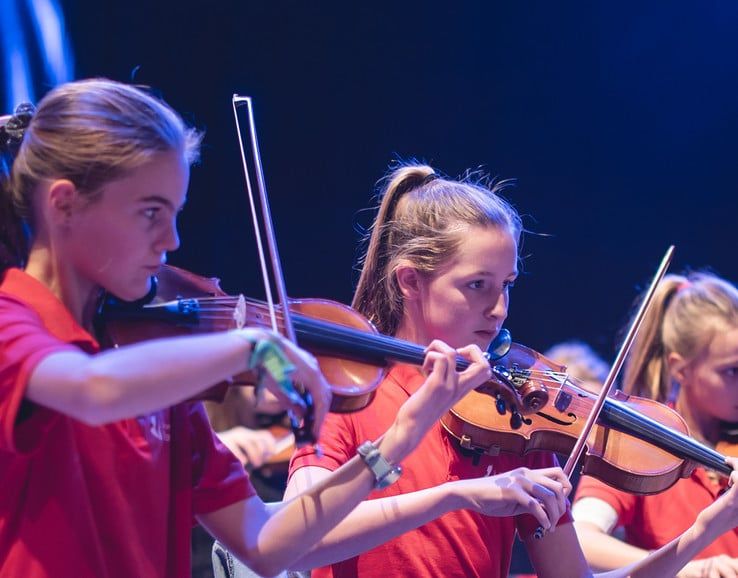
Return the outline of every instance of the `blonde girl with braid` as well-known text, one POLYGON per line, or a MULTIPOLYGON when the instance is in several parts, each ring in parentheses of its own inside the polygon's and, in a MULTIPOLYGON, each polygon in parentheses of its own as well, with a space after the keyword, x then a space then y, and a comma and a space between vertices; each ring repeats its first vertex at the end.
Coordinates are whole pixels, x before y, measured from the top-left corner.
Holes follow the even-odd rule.
MULTIPOLYGON (((342 561, 326 567, 327 558, 306 556, 302 561, 307 567, 324 566, 313 570, 313 578, 385 578, 389 576, 502 578, 508 575, 514 535, 517 531, 524 541, 538 575, 543 578, 577 578, 591 575, 575 535, 566 499, 571 487, 551 452, 532 452, 527 455, 469 455, 437 423, 403 464, 403 475, 393 484, 375 491, 323 539, 323 545, 342 561), (541 540, 533 539, 538 525, 549 530, 541 540)), ((391 171, 382 183, 381 201, 371 233, 353 306, 374 322, 381 332, 426 346, 441 340, 456 349, 471 347, 486 350, 507 318, 511 288, 518 275, 518 247, 522 226, 516 210, 499 196, 501 185, 489 186, 468 179, 456 180, 442 177, 427 165, 406 165, 391 171)), ((321 482, 355 453, 365 439, 374 439, 391 421, 400 406, 424 379, 416 367, 396 363, 390 368, 372 404, 356 414, 328 416, 320 438, 322 456, 309 446, 299 451, 292 459, 288 498, 321 482)), ((673 574, 704 546, 735 524, 736 491, 730 490, 719 503, 700 513, 694 527, 631 575, 662 577, 673 574)), ((627 576, 631 570, 625 569, 610 576, 627 576)))
MULTIPOLYGON (((691 273, 687 275, 667 275, 660 285, 631 351, 624 370, 623 387, 626 393, 671 404, 684 419, 692 436, 713 448, 730 435, 731 425, 738 423, 738 291, 734 284, 711 273, 691 273)), ((592 478, 586 476, 581 479, 573 509, 576 528, 586 556, 594 567, 609 569, 645 558, 649 552, 672 540, 692 524, 697 515, 716 500, 725 490, 727 481, 698 466, 690 477, 679 481, 668 490, 654 496, 634 496, 615 490, 592 478), (610 535, 619 526, 624 537, 622 541, 610 535)), ((701 551, 677 576, 684 577, 738 577, 738 532, 734 529, 725 533, 701 551)))

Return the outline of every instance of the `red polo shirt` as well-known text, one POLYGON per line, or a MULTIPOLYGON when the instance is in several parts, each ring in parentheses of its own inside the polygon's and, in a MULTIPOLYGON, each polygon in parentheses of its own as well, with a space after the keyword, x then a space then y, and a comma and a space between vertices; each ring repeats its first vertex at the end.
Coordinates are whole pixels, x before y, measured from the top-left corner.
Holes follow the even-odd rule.
MULTIPOLYGON (((513 517, 487 517, 468 510, 461 510, 449 513, 412 531, 405 533, 370 551, 330 567, 313 570, 312 578, 335 577, 387 578, 391 576, 435 577, 469 577, 500 578, 508 576, 515 529, 528 536, 539 526, 534 517, 528 515, 513 517)), ((392 423, 400 406, 420 387, 424 380, 417 368, 405 365, 395 365, 381 384, 373 401, 367 408, 352 414, 328 414, 319 439, 325 456, 319 460, 311 446, 298 451, 292 460, 290 472, 305 466, 317 466, 334 470, 354 456, 359 445, 366 440, 375 440, 387 430, 392 423)), ((558 465, 554 454, 546 452, 535 452, 524 457, 501 455, 496 457, 482 456, 477 464, 457 450, 457 444, 438 423, 429 432, 415 451, 402 462, 403 474, 396 483, 383 490, 370 493, 370 499, 403 494, 439 485, 448 481, 481 477, 509 471, 518 467, 541 468, 558 465)), ((568 513, 558 523, 571 522, 568 513)))
MULTIPOLYGON (((638 496, 617 490, 590 476, 583 476, 580 480, 575 500, 587 497, 593 497, 602 500, 614 508, 618 516, 617 526, 622 526, 626 532, 625 541, 635 546, 648 550, 658 549, 678 536, 693 524, 698 514, 717 499, 719 493, 725 486, 725 480, 717 481, 710 478, 704 469, 698 467, 689 478, 681 479, 672 487, 658 494, 646 496, 638 496)), ((738 558, 738 527, 722 535, 701 552, 696 558, 705 558, 724 554, 738 558)))
POLYGON ((77 348, 89 353, 98 352, 98 343, 76 323, 62 303, 39 282, 17 269, 9 269, 0 284, 0 490, 0 576, 32 578, 182 578, 190 576, 190 529, 195 515, 214 511, 255 494, 240 464, 214 437, 201 403, 189 403, 94 428, 23 398, 29 375, 45 356, 66 349, 77 348))

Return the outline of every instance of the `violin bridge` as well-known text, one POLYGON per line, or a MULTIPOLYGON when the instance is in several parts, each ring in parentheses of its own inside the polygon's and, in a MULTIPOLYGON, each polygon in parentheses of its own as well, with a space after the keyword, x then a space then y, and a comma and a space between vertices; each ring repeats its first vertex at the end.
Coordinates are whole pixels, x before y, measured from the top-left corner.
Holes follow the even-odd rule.
POLYGON ((244 295, 240 294, 239 296, 233 312, 233 319, 235 323, 237 329, 243 329, 246 324, 247 315, 246 314, 246 301, 244 295))

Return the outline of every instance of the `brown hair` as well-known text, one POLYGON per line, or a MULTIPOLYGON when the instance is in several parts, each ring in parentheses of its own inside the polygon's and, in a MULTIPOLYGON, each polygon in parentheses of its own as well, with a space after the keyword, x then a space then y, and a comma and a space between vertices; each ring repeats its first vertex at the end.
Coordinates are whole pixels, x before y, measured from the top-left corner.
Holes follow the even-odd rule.
POLYGON ((157 153, 180 149, 190 163, 198 159, 201 135, 193 129, 186 127, 179 115, 163 102, 138 88, 106 79, 91 79, 61 85, 50 92, 42 99, 35 114, 27 113, 24 121, 17 113, 8 123, 17 122, 14 134, 4 129, 0 135, 0 150, 3 154, 5 169, 0 176, 0 202, 3 210, 0 217, 0 272, 9 266, 23 266, 27 253, 22 232, 30 236, 33 226, 32 194, 38 183, 45 179, 67 179, 92 200, 104 184, 122 177, 148 160, 157 153))
POLYGON ((670 353, 675 352, 688 361, 698 356, 709 343, 715 332, 729 326, 738 327, 738 291, 734 285, 710 273, 696 272, 688 275, 667 275, 658 286, 651 306, 647 312, 625 366, 623 388, 625 392, 646 397, 662 402, 669 400, 672 387, 672 382, 667 361, 670 353))
POLYGON ((431 166, 417 164, 405 164, 391 171, 382 181, 381 200, 377 215, 371 228, 360 277, 353 300, 353 307, 370 319, 383 334, 393 335, 397 331, 403 312, 402 296, 394 273, 402 263, 409 263, 422 273, 430 274, 437 270, 454 255, 462 239, 459 233, 460 227, 469 225, 503 227, 518 241, 522 230, 520 217, 512 206, 497 194, 508 183, 504 182, 494 183, 491 187, 485 186, 482 179, 467 177, 457 181, 438 176, 431 166))

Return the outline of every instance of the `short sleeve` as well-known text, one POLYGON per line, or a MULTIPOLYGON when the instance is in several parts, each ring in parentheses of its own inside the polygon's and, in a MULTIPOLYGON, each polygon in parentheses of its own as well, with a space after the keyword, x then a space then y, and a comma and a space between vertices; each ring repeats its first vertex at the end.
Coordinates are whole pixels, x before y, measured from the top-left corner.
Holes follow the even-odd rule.
POLYGON ((357 440, 355 425, 350 414, 342 414, 328 413, 323 424, 319 442, 320 456, 315 446, 306 446, 296 451, 291 458, 289 472, 290 477, 298 469, 308 466, 315 466, 334 471, 353 457, 359 444, 366 440, 357 440))
POLYGON ((53 353, 66 350, 77 350, 75 346, 64 342, 48 333, 38 315, 21 302, 7 296, 0 296, 0 450, 22 453, 31 453, 39 446, 49 428, 60 414, 49 409, 33 404, 25 399, 27 383, 34 369, 44 358, 53 353))
MULTIPOLYGON (((553 452, 543 451, 535 451, 523 457, 524 461, 523 466, 532 469, 541 469, 554 467, 558 467, 559 463, 556 456, 553 452)), ((517 529, 520 536, 523 539, 527 538, 534 534, 540 525, 537 519, 533 516, 529 514, 516 516, 515 520, 517 529)), ((558 521, 557 526, 573 522, 570 506, 558 521)))
POLYGON ((638 496, 618 490, 607 485, 603 482, 591 476, 581 476, 574 501, 587 497, 591 497, 599 499, 611 506, 617 514, 618 518, 617 526, 626 526, 631 523, 635 514, 637 507, 638 496))
POLYGON ((231 452, 219 440, 210 425, 203 404, 198 402, 186 404, 191 435, 192 482, 193 498, 193 514, 197 515, 212 512, 255 495, 256 493, 243 466, 231 452))

